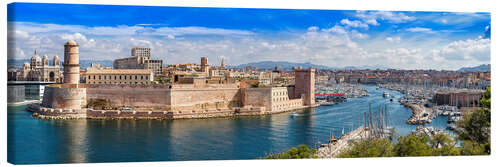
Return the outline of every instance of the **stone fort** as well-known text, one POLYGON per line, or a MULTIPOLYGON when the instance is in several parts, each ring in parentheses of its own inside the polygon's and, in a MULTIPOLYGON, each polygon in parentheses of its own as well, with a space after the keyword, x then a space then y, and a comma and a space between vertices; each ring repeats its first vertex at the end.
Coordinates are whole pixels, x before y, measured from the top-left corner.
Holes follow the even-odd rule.
POLYGON ((78 43, 69 40, 64 46, 64 82, 60 84, 54 84, 45 88, 42 104, 38 106, 30 106, 29 110, 39 117, 60 118, 106 118, 110 117, 123 118, 197 118, 218 117, 240 115, 256 115, 278 113, 292 110, 317 106, 314 100, 314 69, 295 69, 296 84, 286 87, 249 87, 239 82, 217 83, 208 82, 206 78, 190 78, 188 82, 165 84, 132 85, 120 84, 84 84, 80 83, 78 43), (105 110, 96 110, 87 107, 87 102, 93 99, 104 99, 119 107, 123 109, 105 110))

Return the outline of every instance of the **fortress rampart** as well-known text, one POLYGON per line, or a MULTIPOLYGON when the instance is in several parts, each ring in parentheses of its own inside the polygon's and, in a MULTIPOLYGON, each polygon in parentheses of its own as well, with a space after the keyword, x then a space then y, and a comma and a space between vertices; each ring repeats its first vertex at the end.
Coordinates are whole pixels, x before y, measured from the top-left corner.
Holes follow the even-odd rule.
POLYGON ((33 111, 35 116, 42 118, 130 118, 167 119, 223 117, 243 115, 257 115, 270 114, 310 107, 314 107, 314 77, 314 69, 296 70, 296 76, 299 80, 294 87, 275 87, 241 88, 239 82, 230 83, 220 82, 215 84, 211 83, 205 78, 194 78, 172 84, 148 84, 144 85, 138 84, 133 85, 127 84, 79 84, 79 73, 74 72, 79 68, 78 45, 73 41, 68 41, 65 46, 65 82, 60 85, 46 86, 42 104, 38 106, 29 106, 28 110, 33 111), (95 108, 96 103, 101 106, 95 108), (94 110, 96 108, 105 110, 94 110))
POLYGON ((63 88, 55 86, 46 86, 44 92, 44 94, 42 102, 42 106, 43 106, 56 109, 81 109, 83 105, 84 106, 86 105, 87 93, 85 88, 63 88))

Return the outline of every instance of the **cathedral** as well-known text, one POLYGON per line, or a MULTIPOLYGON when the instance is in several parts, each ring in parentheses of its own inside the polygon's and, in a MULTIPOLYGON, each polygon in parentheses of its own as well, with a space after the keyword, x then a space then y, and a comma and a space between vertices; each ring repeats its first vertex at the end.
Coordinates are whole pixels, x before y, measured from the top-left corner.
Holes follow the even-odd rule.
POLYGON ((60 60, 58 56, 54 56, 52 63, 52 67, 49 63, 49 59, 47 55, 44 55, 41 59, 36 50, 35 51, 34 56, 31 57, 30 63, 26 62, 18 72, 17 70, 16 81, 31 81, 54 82, 58 83, 62 82, 63 76, 61 72, 60 60))

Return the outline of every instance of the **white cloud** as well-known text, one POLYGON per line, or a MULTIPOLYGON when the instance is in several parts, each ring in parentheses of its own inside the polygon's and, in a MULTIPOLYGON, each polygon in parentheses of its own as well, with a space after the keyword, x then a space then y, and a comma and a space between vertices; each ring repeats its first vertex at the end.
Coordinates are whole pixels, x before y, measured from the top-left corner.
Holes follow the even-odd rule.
POLYGON ((14 33, 14 37, 18 38, 25 39, 29 38, 30 36, 28 32, 21 31, 19 30, 15 30, 14 33))
POLYGON ((172 35, 176 36, 189 35, 254 35, 254 33, 249 31, 240 30, 236 30, 216 28, 196 27, 165 27, 155 28, 137 25, 133 26, 125 26, 125 25, 114 27, 88 27, 77 25, 68 25, 46 24, 42 24, 26 22, 8 22, 9 29, 17 29, 32 33, 53 32, 78 32, 83 34, 94 35, 160 35, 172 35))
POLYGON ((378 26, 379 24, 376 19, 368 19, 364 21, 366 22, 366 23, 371 25, 378 26))
POLYGON ((401 38, 399 37, 387 37, 386 40, 392 43, 400 43, 401 42, 401 38))
POLYGON ((341 24, 342 24, 348 27, 361 28, 368 29, 368 25, 367 24, 362 22, 358 20, 355 20, 351 21, 348 19, 343 19, 342 21, 341 19, 341 24))
POLYGON ((166 38, 171 39, 175 39, 175 36, 170 34, 169 33, 166 37, 166 38))
POLYGON ((64 34, 60 35, 61 39, 66 40, 73 40, 78 42, 82 41, 80 42, 86 42, 87 40, 86 36, 85 36, 80 33, 76 33, 72 34, 64 34))
POLYGON ((351 36, 354 38, 361 39, 365 39, 371 37, 367 34, 364 34, 359 32, 355 30, 352 30, 351 32, 351 36))
POLYGON ((308 31, 318 31, 319 27, 315 26, 312 26, 308 28, 308 31))
POLYGON ((347 65, 358 66, 378 64, 390 67, 410 69, 429 67, 436 68, 454 68, 469 63, 475 63, 481 61, 489 61, 489 51, 486 57, 478 57, 476 52, 482 52, 489 47, 489 41, 458 41, 445 46, 421 47, 409 48, 408 45, 414 45, 410 41, 400 44, 401 38, 392 36, 379 38, 370 36, 355 30, 350 30, 340 24, 326 28, 320 28, 316 26, 309 27, 307 31, 279 34, 266 34, 262 35, 245 31, 225 29, 198 28, 194 30, 189 28, 142 28, 140 33, 131 30, 134 26, 126 26, 93 28, 80 26, 56 25, 51 25, 31 23, 22 25, 14 30, 23 31, 18 35, 13 31, 9 34, 14 34, 15 39, 8 38, 9 45, 8 58, 29 58, 35 49, 39 50, 41 54, 48 54, 49 58, 55 55, 62 55, 62 49, 65 42, 69 39, 77 40, 80 46, 81 59, 110 60, 130 56, 130 48, 137 46, 152 47, 152 57, 156 59, 163 59, 166 64, 183 63, 191 62, 198 63, 201 56, 209 57, 209 64, 219 64, 220 57, 225 57, 226 64, 233 65, 251 62, 270 60, 274 61, 283 60, 294 62, 308 62, 335 67, 342 67, 347 65), (456 66, 448 66, 451 56, 466 53, 471 57, 475 56, 478 60, 452 60, 456 66), (394 42, 394 45, 387 45, 385 41, 394 42), (43 30, 38 28, 45 26, 50 28, 43 30), (29 34, 27 38, 21 34, 29 34), (253 35, 243 35, 249 33, 253 35))
POLYGON ((335 26, 328 29, 323 29, 323 31, 334 33, 342 34, 346 34, 347 32, 344 27, 337 25, 335 25, 335 26))
POLYGON ((430 33, 434 33, 434 31, 432 29, 423 27, 412 27, 414 28, 409 28, 405 30, 411 32, 415 32, 430 33))
POLYGON ((393 23, 403 23, 415 20, 417 18, 415 17, 409 16, 404 14, 404 13, 399 12, 379 11, 357 11, 355 15, 355 16, 364 20, 368 22, 373 25, 378 25, 377 20, 384 20, 393 23))
POLYGON ((466 40, 461 40, 452 42, 440 49, 436 49, 432 51, 434 57, 441 57, 445 59, 452 60, 471 60, 476 61, 489 62, 490 58, 490 39, 470 39, 466 40))

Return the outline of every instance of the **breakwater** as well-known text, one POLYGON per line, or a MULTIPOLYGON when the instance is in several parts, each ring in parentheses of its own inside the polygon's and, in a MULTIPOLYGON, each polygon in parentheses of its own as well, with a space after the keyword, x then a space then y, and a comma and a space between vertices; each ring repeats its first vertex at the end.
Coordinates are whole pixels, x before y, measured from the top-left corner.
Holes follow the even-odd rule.
POLYGON ((419 125, 429 123, 431 123, 434 116, 431 109, 427 108, 424 106, 420 104, 411 104, 405 103, 404 105, 412 109, 412 115, 406 122, 409 124, 414 124, 419 125))

